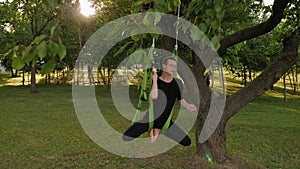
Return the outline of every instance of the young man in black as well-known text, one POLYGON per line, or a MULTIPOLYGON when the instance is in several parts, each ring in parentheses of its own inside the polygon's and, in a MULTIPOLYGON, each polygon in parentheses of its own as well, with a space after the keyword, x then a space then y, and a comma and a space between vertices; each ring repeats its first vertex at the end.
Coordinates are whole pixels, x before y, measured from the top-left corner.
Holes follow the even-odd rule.
MULTIPOLYGON (((184 106, 188 111, 192 112, 197 110, 197 107, 195 105, 187 103, 181 96, 181 92, 183 84, 181 80, 173 77, 173 75, 177 68, 177 64, 175 58, 171 57, 167 57, 163 59, 162 64, 163 72, 159 78, 156 72, 153 72, 153 82, 151 91, 150 96, 153 101, 153 105, 154 119, 153 128, 150 133, 151 139, 153 144, 155 142, 161 130, 169 117, 171 113, 176 100, 178 100, 182 106, 184 106)), ((123 140, 128 141, 132 140, 138 137, 143 133, 148 131, 149 121, 148 114, 146 114, 142 120, 135 123, 127 129, 123 135, 123 140)), ((185 132, 181 129, 171 120, 168 130, 163 134, 184 146, 188 146, 192 143, 190 139, 185 132)))

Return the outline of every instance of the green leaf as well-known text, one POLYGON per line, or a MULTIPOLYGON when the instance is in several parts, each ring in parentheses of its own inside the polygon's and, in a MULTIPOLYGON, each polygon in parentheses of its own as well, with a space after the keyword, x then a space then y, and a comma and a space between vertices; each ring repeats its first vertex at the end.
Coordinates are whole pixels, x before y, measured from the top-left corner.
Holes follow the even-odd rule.
POLYGON ((28 53, 29 54, 23 56, 23 61, 27 64, 28 64, 32 61, 35 56, 35 52, 32 52, 28 53))
POLYGON ((132 29, 131 34, 131 36, 132 40, 137 41, 141 39, 142 38, 142 34, 140 33, 144 32, 143 29, 139 28, 134 28, 136 29, 132 29))
POLYGON ((58 51, 58 55, 61 61, 66 55, 66 48, 64 44, 62 42, 60 38, 59 37, 58 51))
MULTIPOLYGON (((156 19, 156 16, 152 13, 146 13, 146 14, 143 20, 144 25, 148 26, 149 27, 153 26, 155 22, 157 24, 158 23, 156 19)), ((159 17, 158 19, 160 19, 159 17)))
POLYGON ((37 46, 36 51, 40 59, 42 59, 46 57, 47 55, 47 48, 48 50, 46 42, 44 41, 42 42, 37 46))
POLYGON ((174 1, 172 0, 168 0, 168 11, 174 11, 175 9, 174 5, 174 1))
POLYGON ((22 55, 23 59, 23 60, 26 64, 30 64, 28 63, 31 62, 35 55, 35 52, 33 51, 32 50, 33 47, 32 46, 28 46, 23 53, 23 57, 22 55))
POLYGON ((154 7, 156 11, 163 12, 168 12, 168 6, 165 0, 154 0, 154 7))
POLYGON ((47 37, 47 35, 43 35, 45 34, 41 35, 35 38, 31 44, 31 45, 38 44, 47 37))
POLYGON ((212 9, 208 9, 204 12, 209 16, 214 17, 216 12, 214 12, 216 11, 212 9))
POLYGON ((32 51, 30 50, 34 47, 31 46, 30 46, 26 47, 26 48, 23 53, 22 52, 23 57, 27 55, 32 51))
POLYGON ((58 53, 58 48, 59 48, 58 44, 52 41, 49 41, 48 47, 51 55, 54 56, 58 53))
POLYGON ((200 23, 199 27, 202 32, 206 33, 208 29, 207 25, 204 23, 200 23))
POLYGON ((211 25, 213 28, 214 30, 215 28, 215 30, 219 28, 221 23, 217 21, 213 21, 212 20, 211 25))
POLYGON ((215 1, 214 8, 217 13, 221 11, 223 7, 222 4, 222 2, 221 1, 217 1, 216 3, 215 1))
POLYGON ((182 25, 182 29, 185 34, 186 32, 189 28, 190 28, 191 24, 187 22, 184 22, 182 25))
POLYGON ((51 29, 51 33, 50 31, 51 35, 52 36, 53 36, 56 28, 56 26, 52 26, 51 29))
POLYGON ((160 21, 162 16, 161 17, 161 13, 155 13, 155 21, 157 25, 160 21))
POLYGON ((13 56, 12 66, 13 68, 18 70, 24 67, 25 64, 24 63, 20 57, 17 57, 16 54, 14 58, 13 56))
POLYGON ((218 19, 222 19, 224 16, 224 11, 219 11, 221 12, 218 12, 216 16, 218 19))
POLYGON ((44 75, 50 73, 54 70, 55 66, 55 61, 51 60, 41 66, 41 71, 42 75, 44 75))
POLYGON ((174 0, 174 5, 175 7, 179 7, 181 4, 181 0, 174 0))
POLYGON ((194 27, 191 27, 190 31, 191 35, 191 37, 194 42, 201 39, 203 35, 201 32, 202 31, 200 31, 194 27))
POLYGON ((215 50, 218 50, 220 46, 220 40, 218 36, 214 36, 211 40, 211 42, 215 50))
POLYGON ((137 35, 133 35, 132 34, 131 39, 135 41, 139 41, 141 39, 141 35, 139 34, 137 35))
POLYGON ((19 45, 15 45, 17 46, 14 46, 13 50, 16 51, 18 51, 20 49, 19 45))

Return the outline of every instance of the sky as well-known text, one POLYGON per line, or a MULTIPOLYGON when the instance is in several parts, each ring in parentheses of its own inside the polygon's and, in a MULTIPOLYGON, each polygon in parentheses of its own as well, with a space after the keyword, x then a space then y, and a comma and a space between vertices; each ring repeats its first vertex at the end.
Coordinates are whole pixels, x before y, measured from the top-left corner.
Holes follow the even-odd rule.
POLYGON ((85 16, 89 16, 95 14, 95 9, 91 7, 92 3, 91 3, 87 0, 80 0, 81 9, 81 13, 85 16))
POLYGON ((264 0, 265 5, 272 5, 274 1, 275 0, 264 0))

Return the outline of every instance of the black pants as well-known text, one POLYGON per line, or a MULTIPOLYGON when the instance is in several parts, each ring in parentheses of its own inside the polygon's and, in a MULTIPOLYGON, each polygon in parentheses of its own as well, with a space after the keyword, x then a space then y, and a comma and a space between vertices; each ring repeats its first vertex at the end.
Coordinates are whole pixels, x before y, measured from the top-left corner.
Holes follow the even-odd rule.
MULTIPOLYGON (((170 125, 167 131, 163 133, 166 136, 170 138, 184 146, 188 146, 191 144, 191 140, 181 128, 171 121, 170 125)), ((149 123, 146 123, 136 122, 127 129, 124 133, 122 139, 125 141, 130 141, 134 139, 139 137, 142 134, 148 131, 148 129, 149 123)))

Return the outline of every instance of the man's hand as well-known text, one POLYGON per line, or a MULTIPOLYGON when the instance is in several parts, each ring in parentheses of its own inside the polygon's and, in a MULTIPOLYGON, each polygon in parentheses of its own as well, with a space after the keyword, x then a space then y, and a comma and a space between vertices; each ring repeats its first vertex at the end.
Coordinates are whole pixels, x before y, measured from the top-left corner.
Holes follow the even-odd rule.
POLYGON ((157 81, 158 77, 156 70, 153 69, 152 72, 152 77, 153 81, 157 81))
POLYGON ((191 112, 196 111, 197 111, 197 107, 196 106, 192 104, 188 104, 186 108, 187 108, 187 110, 191 112))
POLYGON ((193 112, 193 111, 197 111, 197 107, 193 104, 191 104, 187 103, 183 98, 181 101, 180 99, 180 104, 185 107, 188 111, 193 112))

